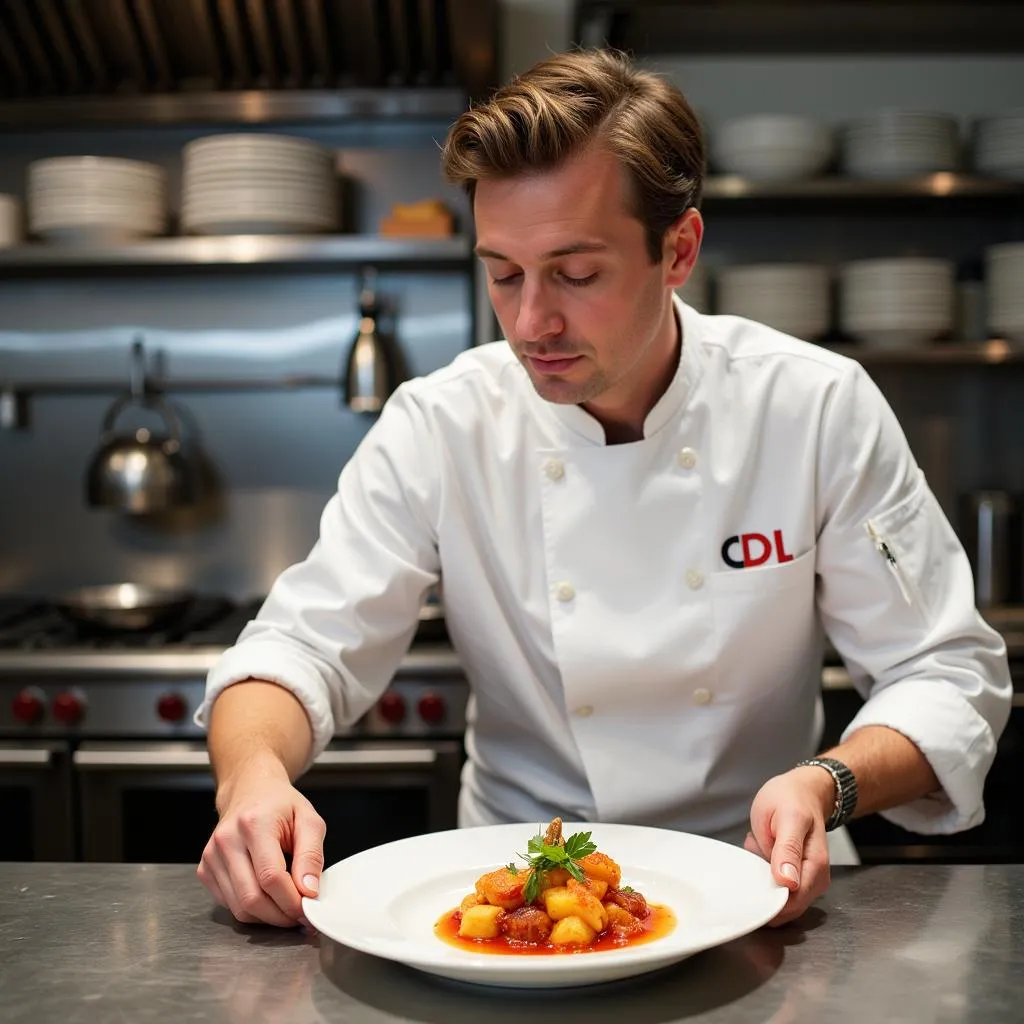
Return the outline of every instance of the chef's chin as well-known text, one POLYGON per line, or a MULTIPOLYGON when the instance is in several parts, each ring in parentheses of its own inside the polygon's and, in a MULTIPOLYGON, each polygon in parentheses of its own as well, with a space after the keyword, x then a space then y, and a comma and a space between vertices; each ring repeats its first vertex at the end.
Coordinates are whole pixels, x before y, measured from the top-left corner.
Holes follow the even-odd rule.
POLYGON ((583 380, 572 380, 567 377, 548 375, 537 375, 527 367, 527 372, 536 391, 541 398, 555 404, 578 405, 591 401, 606 389, 606 383, 601 375, 595 374, 583 380))

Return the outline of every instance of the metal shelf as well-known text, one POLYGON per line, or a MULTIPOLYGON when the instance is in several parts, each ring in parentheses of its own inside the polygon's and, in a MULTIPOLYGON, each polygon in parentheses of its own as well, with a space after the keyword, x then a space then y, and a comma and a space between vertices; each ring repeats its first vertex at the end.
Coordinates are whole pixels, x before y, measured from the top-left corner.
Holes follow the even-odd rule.
POLYGON ((357 120, 454 119, 468 107, 466 91, 452 88, 397 88, 310 90, 158 93, 112 96, 51 97, 0 101, 0 123, 4 131, 141 126, 260 125, 293 123, 326 124, 357 120))
POLYGON ((894 181, 877 181, 834 176, 826 176, 793 182, 762 182, 729 175, 709 177, 704 184, 703 197, 710 204, 742 203, 766 200, 779 201, 831 201, 856 202, 922 200, 941 202, 956 200, 1024 200, 1024 183, 972 175, 967 173, 938 172, 930 175, 894 181))
POLYGON ((969 343, 937 342, 926 348, 899 350, 878 350, 855 344, 822 344, 822 348, 855 359, 866 367, 877 366, 903 366, 926 367, 1006 365, 1024 366, 1024 346, 1014 347, 1004 339, 993 339, 985 342, 969 343))
POLYGON ((82 246, 34 243, 0 250, 0 277, 43 276, 57 272, 142 271, 154 268, 183 271, 216 268, 237 270, 290 267, 296 268, 350 264, 404 265, 422 268, 466 267, 472 251, 468 238, 460 236, 439 239, 360 235, 289 236, 245 235, 237 236, 167 237, 114 245, 82 246))

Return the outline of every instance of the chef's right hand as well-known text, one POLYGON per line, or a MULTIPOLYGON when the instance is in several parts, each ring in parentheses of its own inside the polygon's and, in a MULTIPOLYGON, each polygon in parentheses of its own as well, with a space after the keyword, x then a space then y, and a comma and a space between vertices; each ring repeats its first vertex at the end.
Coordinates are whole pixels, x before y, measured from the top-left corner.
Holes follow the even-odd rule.
POLYGON ((254 772, 233 782, 228 790, 217 792, 220 820, 207 845, 196 874, 215 899, 244 924, 264 923, 285 927, 306 923, 302 913, 301 896, 316 897, 324 862, 323 847, 326 825, 308 800, 292 786, 285 773, 268 776, 265 772, 254 772), (286 865, 285 853, 293 854, 290 873, 286 865))

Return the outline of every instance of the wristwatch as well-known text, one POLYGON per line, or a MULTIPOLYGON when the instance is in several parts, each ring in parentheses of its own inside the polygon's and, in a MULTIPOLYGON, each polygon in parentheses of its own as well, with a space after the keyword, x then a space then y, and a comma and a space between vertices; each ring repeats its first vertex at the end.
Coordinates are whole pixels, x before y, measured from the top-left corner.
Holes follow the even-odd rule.
POLYGON ((853 772, 841 761, 831 758, 811 758, 799 762, 796 766, 815 766, 825 769, 832 775, 835 785, 835 801, 832 813, 826 822, 826 831, 834 831, 850 820, 856 808, 858 797, 858 786, 853 772))

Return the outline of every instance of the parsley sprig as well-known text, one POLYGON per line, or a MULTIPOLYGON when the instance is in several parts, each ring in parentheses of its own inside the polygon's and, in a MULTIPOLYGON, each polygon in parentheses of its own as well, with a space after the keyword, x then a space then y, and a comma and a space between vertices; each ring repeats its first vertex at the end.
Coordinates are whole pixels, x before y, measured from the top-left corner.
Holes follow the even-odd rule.
MULTIPOLYGON (((524 899, 528 905, 536 899, 543 876, 549 871, 563 867, 575 879, 582 882, 586 879, 577 861, 597 851, 597 846, 591 840, 591 832, 574 834, 566 839, 563 845, 550 845, 544 842, 545 838, 540 832, 528 841, 528 853, 518 855, 529 864, 529 874, 524 889, 524 899)), ((514 866, 510 864, 509 869, 514 871, 514 866)))

